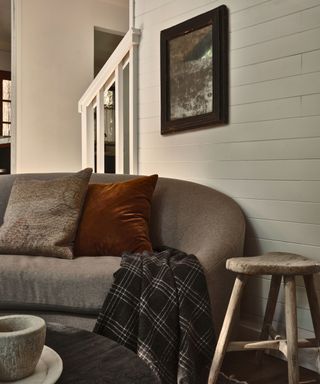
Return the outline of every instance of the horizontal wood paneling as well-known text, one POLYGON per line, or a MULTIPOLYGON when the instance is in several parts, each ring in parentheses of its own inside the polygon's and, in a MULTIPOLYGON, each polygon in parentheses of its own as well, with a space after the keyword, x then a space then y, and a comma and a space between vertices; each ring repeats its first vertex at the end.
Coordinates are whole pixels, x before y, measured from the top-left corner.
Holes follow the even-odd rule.
MULTIPOLYGON (((200 0, 196 2, 189 0, 136 0, 136 26, 142 29, 139 63, 139 173, 144 174, 158 173, 162 176, 191 180, 217 189, 233 197, 243 210, 247 219, 245 254, 254 255, 275 251, 299 253, 320 261, 320 0, 200 0), (228 125, 191 131, 164 136, 160 135, 160 31, 222 4, 229 6, 230 22, 230 116, 228 125)), ((261 323, 268 292, 269 277, 253 278, 246 291, 242 309, 242 317, 261 323)), ((298 317, 301 337, 312 336, 312 325, 302 279, 298 279, 298 317)), ((274 325, 283 330, 284 316, 282 291, 274 325)))
POLYGON ((219 162, 216 172, 216 177, 222 178, 237 179, 274 180, 313 180, 320 181, 320 175, 319 171, 320 163, 320 159, 314 160, 276 160, 256 161, 252 160, 246 161, 223 161, 219 162))
POLYGON ((263 180, 255 181, 257 180, 243 180, 212 179, 208 180, 198 180, 202 183, 226 193, 232 190, 234 198, 241 198, 252 199, 285 201, 302 202, 312 202, 314 203, 319 201, 320 191, 320 181, 305 181, 263 180))
POLYGON ((304 159, 318 159, 319 155, 320 137, 312 137, 310 138, 297 138, 289 139, 269 140, 249 142, 223 143, 219 143, 214 145, 213 149, 215 153, 215 158, 222 160, 255 160, 304 159))
POLYGON ((316 50, 316 51, 309 52, 302 55, 302 72, 304 73, 320 71, 320 50, 316 50))
MULTIPOLYGON (((260 334, 263 318, 261 315, 255 315, 257 314, 243 312, 242 315, 241 325, 243 325, 248 328, 254 330, 255 336, 257 336, 260 334)), ((283 337, 285 337, 285 323, 281 321, 274 320, 273 325, 274 329, 283 337)), ((314 332, 300 327, 299 332, 299 338, 314 338, 314 332)), ((318 349, 312 349, 308 350, 299 350, 299 365, 306 366, 301 364, 301 360, 305 360, 305 354, 315 350, 315 356, 318 357, 318 349)), ((316 370, 315 365, 316 360, 311 360, 313 361, 309 361, 310 365, 306 367, 312 369, 316 370)), ((280 320, 284 320, 283 316, 280 320)), ((282 359, 284 357, 278 356, 282 359)))
MULTIPOLYGON (((271 100, 262 102, 250 103, 242 105, 236 105, 231 109, 230 114, 230 123, 236 123, 258 121, 271 120, 283 118, 298 117, 301 115, 301 97, 291 97, 293 98, 288 98, 276 100, 271 100)), ((306 115, 309 113, 305 113, 306 115)))
POLYGON ((302 107, 301 114, 307 116, 316 115, 320 115, 320 111, 319 107, 320 103, 320 94, 316 94, 312 95, 301 96, 302 102, 302 107))
POLYGON ((160 126, 159 116, 143 119, 140 122, 140 131, 150 134, 140 138, 144 147, 154 147, 171 144, 172 146, 193 144, 198 145, 209 143, 225 143, 248 142, 255 142, 267 140, 272 140, 272 145, 278 140, 289 138, 298 138, 319 137, 320 133, 320 114, 319 116, 299 117, 265 121, 259 121, 230 124, 226 126, 194 131, 187 131, 183 133, 183 137, 179 134, 164 136, 159 136, 160 126))
POLYGON ((319 259, 319 247, 305 244, 293 243, 282 241, 263 239, 254 237, 250 237, 248 234, 246 244, 246 254, 250 256, 257 255, 269 252, 277 251, 282 252, 296 253, 304 255, 313 259, 319 259))
MULTIPOLYGON (((138 19, 142 16, 150 18, 145 14, 152 13, 152 15, 160 15, 164 18, 173 17, 195 9, 195 10, 207 7, 210 8, 220 5, 222 1, 206 0, 198 0, 196 4, 190 0, 185 0, 184 3, 185 7, 181 8, 180 3, 175 1, 169 0, 165 0, 161 1, 161 3, 157 0, 140 0, 136 2, 136 16, 138 19), (174 1, 178 4, 173 5, 174 1), (178 9, 178 12, 172 13, 178 9)), ((244 0, 235 2, 232 0, 227 0, 223 2, 228 5, 232 2, 232 11, 235 12, 255 6, 260 3, 266 2, 266 0, 244 0)))
POLYGON ((315 94, 320 93, 320 73, 315 72, 306 74, 293 76, 280 79, 273 80, 252 84, 235 87, 231 89, 231 105, 238 105, 266 100, 280 99, 294 96, 315 94))
POLYGON ((279 18, 295 13, 299 12, 303 12, 308 9, 314 7, 319 6, 319 0, 280 0, 270 0, 272 1, 267 1, 250 8, 237 13, 233 20, 232 24, 230 27, 231 31, 233 31, 260 24, 264 23, 267 21, 279 18))
MULTIPOLYGON (((269 290, 270 286, 270 279, 263 277, 251 277, 248 281, 246 288, 245 288, 247 292, 254 292, 254 296, 256 296, 260 298, 264 298, 268 297, 269 290)), ((309 310, 309 303, 307 298, 305 294, 305 289, 303 285, 297 284, 297 291, 296 289, 297 297, 297 307, 302 309, 309 310)), ((284 285, 282 280, 279 294, 278 301, 283 304, 285 303, 284 292, 284 285)), ((312 327, 309 329, 312 330, 312 327)))
POLYGON ((231 61, 231 68, 235 68, 251 64, 272 60, 279 58, 320 49, 320 40, 319 38, 320 28, 310 30, 288 36, 283 37, 252 46, 247 47, 237 50, 231 51, 230 57, 231 61))
POLYGON ((320 203, 310 203, 291 201, 257 200, 259 199, 236 199, 239 204, 248 218, 263 219, 267 219, 300 223, 316 224, 320 225, 320 203))
POLYGON ((293 243, 304 244, 316 246, 320 246, 320 225, 311 224, 303 223, 298 223, 286 221, 282 221, 261 219, 257 219, 251 218, 247 229, 247 233, 249 237, 254 237, 272 240, 275 240, 293 243))
POLYGON ((174 145, 167 138, 153 146, 150 142, 150 147, 141 147, 140 154, 141 162, 153 155, 157 158, 162 158, 171 162, 184 161, 185 157, 185 152, 188 151, 188 161, 198 161, 200 157, 204 161, 224 160, 227 161, 238 161, 287 160, 293 160, 302 159, 300 160, 314 159, 318 160, 320 141, 320 137, 314 137, 302 139, 284 139, 270 142, 270 140, 250 142, 222 143, 216 143, 212 142, 202 143, 201 147, 196 143, 192 143, 181 145, 178 144, 174 145), (166 141, 170 143, 167 146, 166 141))
MULTIPOLYGON (((264 312, 267 301, 267 299, 256 295, 252 292, 250 292, 253 299, 252 301, 244 301, 242 306, 242 310, 250 316, 250 315, 262 317, 264 312)), ((309 309, 298 308, 297 315, 299 324, 304 324, 299 328, 312 332, 313 329, 311 317, 309 309)), ((278 302, 275 313, 274 319, 276 323, 285 324, 285 311, 283 303, 278 302)), ((285 327, 282 328, 285 330, 285 327)))
POLYGON ((143 150, 139 150, 139 158, 140 164, 144 166, 146 170, 155 164, 159 170, 166 173, 166 169, 170 168, 171 174, 176 171, 188 178, 194 173, 198 178, 206 178, 209 174, 213 178, 223 179, 256 180, 288 180, 292 181, 307 180, 314 180, 319 181, 320 177, 318 170, 320 163, 320 159, 314 160, 291 160, 253 161, 221 162, 217 163, 210 161, 205 161, 201 160, 195 161, 180 161, 171 161, 167 158, 164 160, 156 160, 156 152, 152 150, 152 157, 148 162, 143 154, 143 150))
POLYGON ((181 0, 176 0, 172 1, 164 0, 162 2, 150 0, 145 2, 145 4, 140 4, 140 1, 137 1, 136 10, 136 22, 138 26, 143 20, 143 25, 147 28, 152 28, 146 38, 153 37, 152 33, 154 32, 153 26, 160 25, 162 29, 166 28, 172 25, 210 10, 211 9, 223 4, 229 6, 230 14, 236 13, 266 2, 268 0, 243 0, 239 1, 229 0, 197 0, 197 2, 193 2, 192 0, 185 0, 182 7, 181 4, 181 0))
MULTIPOLYGON (((320 7, 317 6, 301 12, 298 12, 281 17, 250 27, 244 29, 236 30, 231 34, 231 49, 237 49, 266 41, 275 39, 283 36, 290 35, 310 29, 312 29, 320 26, 320 7)), ((236 13, 235 18, 237 19, 238 15, 236 13)))
MULTIPOLYGON (((257 83, 267 80, 271 80, 279 78, 283 78, 299 74, 301 73, 301 55, 296 55, 270 61, 232 69, 230 75, 231 88, 232 87, 245 84, 257 83)), ((314 58, 310 57, 310 53, 305 55, 304 64, 305 72, 319 71, 318 67, 314 65, 314 58)), ((319 61, 320 59, 320 53, 319 55, 319 61)))

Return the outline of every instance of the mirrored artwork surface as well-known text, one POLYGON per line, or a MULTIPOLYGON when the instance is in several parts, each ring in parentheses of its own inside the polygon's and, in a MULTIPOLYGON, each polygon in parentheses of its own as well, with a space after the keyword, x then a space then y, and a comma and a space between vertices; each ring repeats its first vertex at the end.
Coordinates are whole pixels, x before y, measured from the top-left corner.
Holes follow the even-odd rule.
POLYGON ((170 89, 170 116, 171 120, 210 113, 213 109, 213 79, 212 56, 213 52, 212 41, 212 24, 173 39, 169 43, 170 77, 169 81, 170 89))

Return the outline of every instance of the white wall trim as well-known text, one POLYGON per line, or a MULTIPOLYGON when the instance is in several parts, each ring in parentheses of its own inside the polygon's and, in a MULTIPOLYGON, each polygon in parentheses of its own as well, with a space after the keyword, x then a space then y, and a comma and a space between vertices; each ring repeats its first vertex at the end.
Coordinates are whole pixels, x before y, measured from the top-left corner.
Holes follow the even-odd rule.
POLYGON ((18 93, 21 94, 21 76, 18 72, 18 68, 22 67, 17 63, 21 61, 21 40, 20 36, 21 32, 21 0, 11 0, 11 73, 12 87, 11 104, 12 108, 11 135, 11 173, 17 173, 17 167, 18 145, 19 141, 17 140, 18 122, 17 116, 20 115, 21 117, 21 113, 18 113, 18 108, 21 109, 21 105, 18 104, 18 93))
POLYGON ((134 28, 135 26, 135 0, 129 0, 129 28, 134 28))
POLYGON ((138 174, 138 101, 139 103, 138 96, 138 45, 134 43, 130 50, 129 63, 129 116, 129 160, 130 174, 138 174))

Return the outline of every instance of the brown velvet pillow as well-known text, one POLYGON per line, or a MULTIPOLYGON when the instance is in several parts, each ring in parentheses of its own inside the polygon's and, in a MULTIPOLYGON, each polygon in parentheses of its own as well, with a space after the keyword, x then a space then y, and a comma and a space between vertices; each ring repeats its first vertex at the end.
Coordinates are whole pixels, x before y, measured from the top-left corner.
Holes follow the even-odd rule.
POLYGON ((156 174, 151 176, 141 177, 124 182, 109 184, 90 184, 88 190, 81 220, 79 226, 74 249, 75 255, 79 256, 102 255, 121 255, 123 251, 134 252, 152 251, 152 246, 149 237, 149 222, 152 196, 158 177, 156 174))

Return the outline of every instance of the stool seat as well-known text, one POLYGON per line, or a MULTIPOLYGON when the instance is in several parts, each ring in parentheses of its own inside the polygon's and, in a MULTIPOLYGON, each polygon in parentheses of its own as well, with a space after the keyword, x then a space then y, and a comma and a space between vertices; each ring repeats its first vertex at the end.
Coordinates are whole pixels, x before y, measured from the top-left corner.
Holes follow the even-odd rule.
POLYGON ((297 254, 278 252, 272 252, 259 256, 234 258, 228 259, 226 263, 226 268, 234 272, 249 275, 303 275, 314 274, 320 272, 320 263, 297 254))

